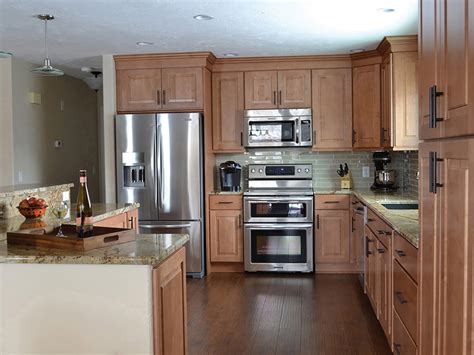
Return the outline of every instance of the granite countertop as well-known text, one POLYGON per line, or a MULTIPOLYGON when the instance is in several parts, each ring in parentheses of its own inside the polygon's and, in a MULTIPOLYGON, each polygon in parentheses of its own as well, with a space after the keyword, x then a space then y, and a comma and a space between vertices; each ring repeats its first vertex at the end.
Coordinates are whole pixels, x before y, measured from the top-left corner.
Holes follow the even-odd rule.
POLYGON ((210 192, 209 191, 209 195, 242 195, 243 193, 243 191, 223 191, 215 190, 210 192))
POLYGON ((3 198, 13 196, 24 195, 26 194, 31 195, 35 194, 39 192, 47 191, 53 189, 70 189, 75 185, 72 183, 67 184, 62 184, 56 185, 44 186, 44 184, 24 184, 18 185, 4 186, 0 187, 0 198, 3 198))
MULTIPOLYGON (((10 231, 16 231, 22 229, 37 228, 46 227, 52 225, 58 225, 58 220, 52 213, 50 208, 48 208, 45 215, 40 219, 27 220, 23 216, 19 216, 6 219, 0 219, 0 241, 6 239, 6 233, 10 231)), ((93 221, 96 222, 139 208, 139 203, 126 204, 112 203, 92 203, 93 221)), ((74 216, 75 204, 72 203, 69 214, 63 219, 63 224, 71 224, 75 223, 75 218, 71 218, 71 211, 74 216)))
POLYGON ((353 194, 375 213, 383 220, 393 227, 397 232, 414 246, 418 249, 419 239, 419 219, 418 210, 390 210, 382 206, 381 203, 397 203, 418 202, 418 196, 411 194, 407 194, 398 192, 382 193, 368 189, 346 190, 315 189, 315 194, 353 194))
POLYGON ((124 265, 148 265, 155 267, 180 248, 189 240, 188 234, 138 234, 136 241, 84 252, 70 251, 55 249, 49 249, 33 247, 7 245, 6 241, 0 241, 0 263, 7 264, 101 264, 124 265))

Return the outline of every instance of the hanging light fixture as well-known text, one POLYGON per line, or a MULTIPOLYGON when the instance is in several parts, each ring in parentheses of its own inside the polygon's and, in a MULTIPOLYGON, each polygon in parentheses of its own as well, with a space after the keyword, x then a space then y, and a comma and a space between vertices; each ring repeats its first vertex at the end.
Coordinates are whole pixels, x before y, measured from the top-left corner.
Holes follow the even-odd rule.
POLYGON ((44 31, 45 35, 44 37, 45 55, 44 64, 43 66, 32 69, 31 72, 38 75, 47 76, 60 76, 64 74, 62 70, 52 67, 51 62, 49 58, 47 44, 47 22, 53 20, 55 16, 48 14, 41 14, 36 17, 44 22, 45 29, 44 31))
POLYGON ((0 50, 0 58, 9 58, 13 56, 13 54, 9 52, 2 50, 0 50))
MULTIPOLYGON (((97 92, 102 86, 102 79, 101 74, 103 73, 99 70, 96 70, 89 68, 88 72, 94 76, 90 76, 83 79, 89 87, 90 88, 97 92)), ((83 71, 88 71, 86 70, 85 70, 83 67, 83 71)))

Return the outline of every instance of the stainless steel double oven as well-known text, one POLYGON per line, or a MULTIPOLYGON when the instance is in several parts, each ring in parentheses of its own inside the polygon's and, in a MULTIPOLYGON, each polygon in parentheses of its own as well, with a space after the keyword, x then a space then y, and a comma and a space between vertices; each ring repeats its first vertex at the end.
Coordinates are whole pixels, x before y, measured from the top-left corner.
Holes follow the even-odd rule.
POLYGON ((311 165, 249 165, 249 189, 244 192, 244 225, 245 271, 302 272, 313 272, 313 206, 312 169, 311 165))

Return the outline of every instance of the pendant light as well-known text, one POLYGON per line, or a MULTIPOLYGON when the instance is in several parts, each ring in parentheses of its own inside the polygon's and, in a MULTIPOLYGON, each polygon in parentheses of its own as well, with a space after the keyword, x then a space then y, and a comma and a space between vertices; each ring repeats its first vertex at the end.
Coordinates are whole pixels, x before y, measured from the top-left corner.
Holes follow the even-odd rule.
POLYGON ((31 72, 38 75, 47 76, 60 76, 64 74, 62 70, 52 67, 51 62, 49 58, 47 44, 47 22, 53 20, 55 16, 48 14, 41 14, 36 17, 44 22, 45 29, 44 32, 45 36, 44 37, 45 57, 43 66, 32 69, 31 72))
POLYGON ((6 51, 0 50, 0 58, 9 58, 13 56, 12 53, 6 51))

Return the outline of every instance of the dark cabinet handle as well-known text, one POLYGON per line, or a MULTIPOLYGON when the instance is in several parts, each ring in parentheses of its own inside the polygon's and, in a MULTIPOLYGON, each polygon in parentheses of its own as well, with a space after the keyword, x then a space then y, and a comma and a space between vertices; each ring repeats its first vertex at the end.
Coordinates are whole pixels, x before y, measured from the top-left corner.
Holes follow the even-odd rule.
POLYGON ((437 192, 437 188, 439 188, 443 187, 443 184, 437 182, 438 177, 437 176, 437 163, 443 161, 443 159, 439 158, 438 159, 437 152, 429 152, 429 164, 428 168, 429 172, 429 192, 432 193, 436 194, 437 192))
POLYGON ((356 132, 353 128, 352 133, 352 144, 354 145, 356 142, 356 132))
POLYGON ((351 218, 352 224, 352 228, 351 229, 353 233, 355 231, 354 224, 355 222, 355 218, 353 217, 351 218))
POLYGON ((243 132, 240 132, 240 146, 243 146, 243 132))
POLYGON ((354 201, 353 200, 352 205, 355 205, 359 203, 358 201, 354 201))
POLYGON ((218 204, 231 204, 234 202, 230 201, 219 201, 218 204))
POLYGON ((406 253, 402 250, 395 250, 396 254, 400 257, 405 257, 406 255, 406 253))
POLYGON ((130 229, 134 229, 134 219, 132 216, 129 220, 130 224, 130 229))
POLYGON ((397 355, 401 355, 401 344, 397 343, 394 343, 394 353, 397 355))
POLYGON ((444 120, 443 118, 438 118, 437 115, 437 99, 438 97, 443 95, 443 92, 439 92, 437 91, 437 87, 438 86, 434 85, 433 86, 429 88, 429 128, 437 128, 437 122, 440 122, 444 120))
POLYGON ((275 106, 277 104, 276 99, 276 91, 273 91, 273 100, 272 101, 275 106))
POLYGON ((165 94, 165 90, 163 90, 162 95, 163 95, 162 98, 163 105, 167 104, 166 103, 165 94))
POLYGON ((377 231, 379 235, 391 236, 392 233, 388 231, 380 230, 377 231))
POLYGON ((366 246, 365 244, 366 248, 365 246, 366 252, 366 257, 370 257, 368 256, 372 254, 371 250, 370 252, 369 249, 369 243, 374 242, 367 237, 369 236, 365 236, 365 240, 366 244, 365 242, 366 246))
POLYGON ((283 104, 282 103, 282 92, 280 89, 279 94, 279 105, 283 104))
POLYGON ((159 105, 161 104, 160 100, 161 102, 160 95, 160 90, 157 90, 157 104, 159 105))
POLYGON ((339 201, 326 201, 323 203, 328 204, 337 204, 341 202, 339 201))
POLYGON ((375 220, 371 218, 369 218, 368 217, 367 222, 374 222, 375 220))
POLYGON ((318 230, 320 225, 319 220, 319 215, 320 214, 316 215, 316 227, 318 230))
POLYGON ((396 292, 394 293, 395 297, 399 303, 403 305, 404 304, 408 303, 408 302, 404 297, 403 299, 402 292, 396 292))
POLYGON ((316 130, 314 130, 313 133, 313 140, 312 144, 315 145, 316 143, 316 130))
POLYGON ((382 254, 386 252, 385 249, 380 248, 376 250, 379 252, 377 253, 382 254))

